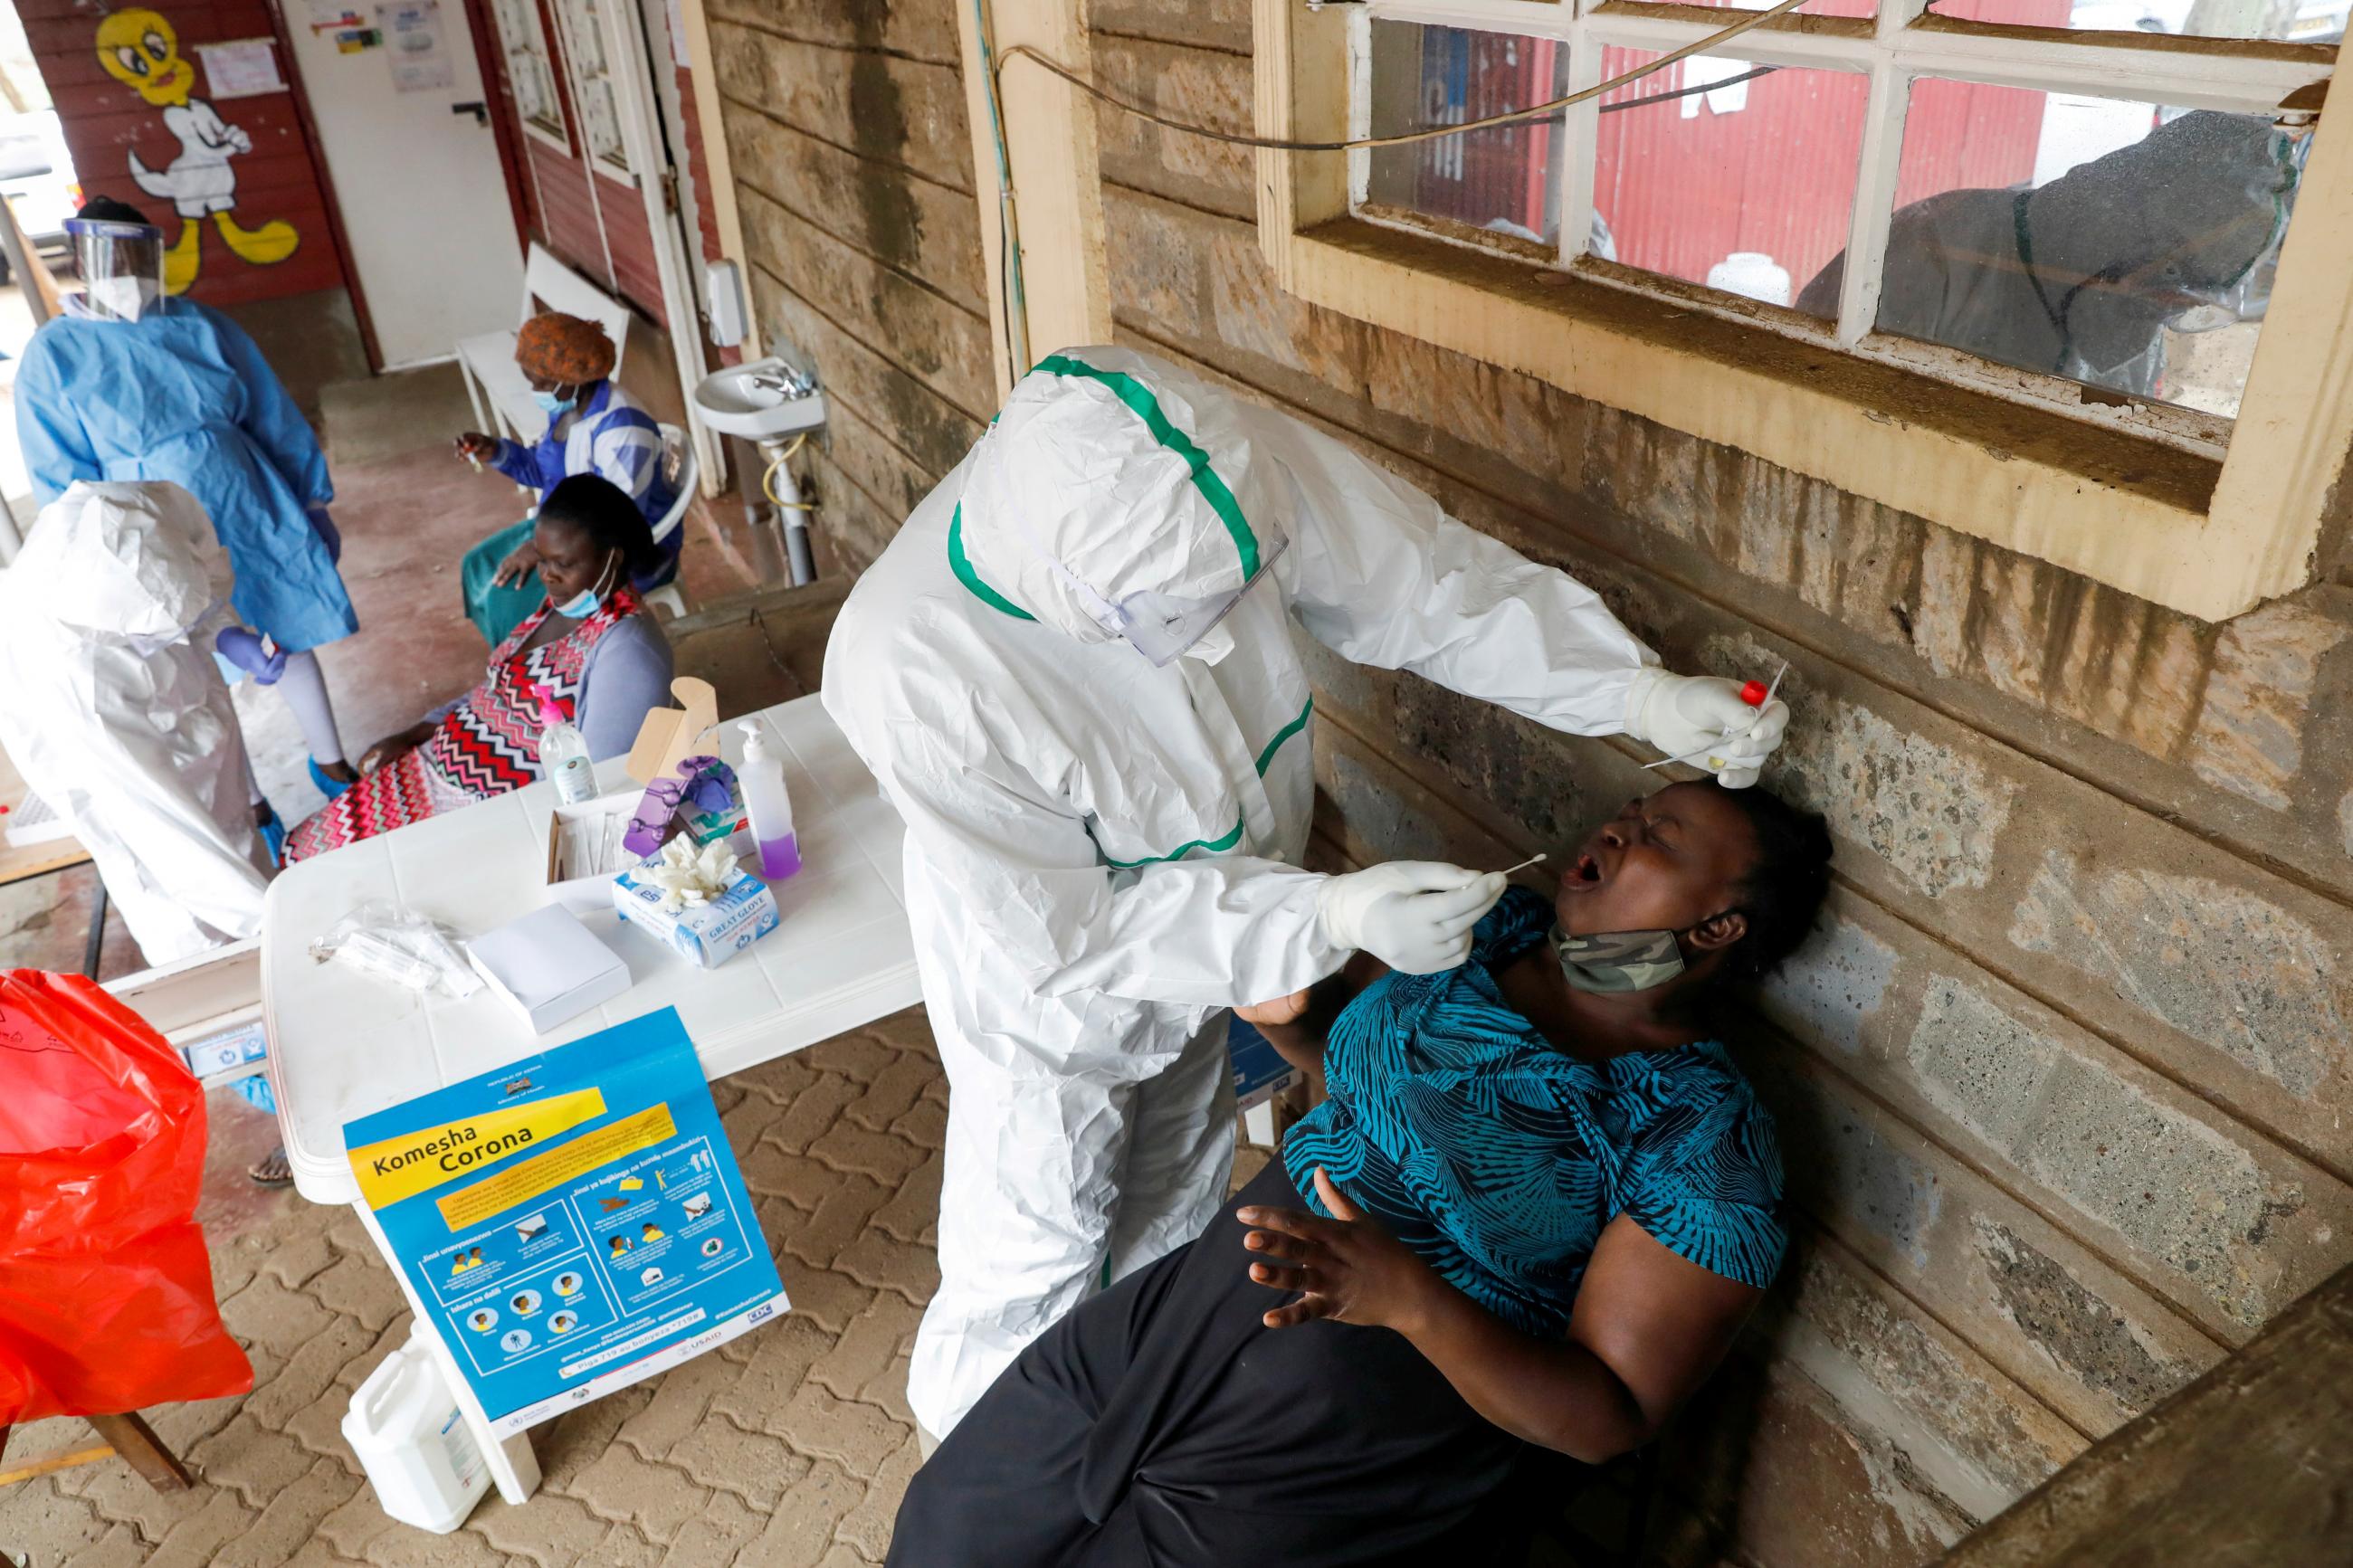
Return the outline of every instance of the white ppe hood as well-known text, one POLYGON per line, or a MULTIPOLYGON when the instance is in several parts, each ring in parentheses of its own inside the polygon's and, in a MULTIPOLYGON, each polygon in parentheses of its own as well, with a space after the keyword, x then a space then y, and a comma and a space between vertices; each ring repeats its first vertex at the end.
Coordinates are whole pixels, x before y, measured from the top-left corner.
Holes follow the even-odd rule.
MULTIPOLYGON (((1257 458, 1242 405, 1166 364, 1116 348, 1091 347, 1049 357, 1023 379, 974 452, 963 493, 957 543, 976 591, 994 591, 1021 613, 1087 643, 1119 637, 1120 611, 1211 624, 1289 542, 1271 503, 1271 465, 1257 458)), ((1176 640, 1190 647, 1208 631, 1199 623, 1184 628, 1176 640)), ((1215 638, 1208 647, 1221 652, 1231 639, 1215 638)))
POLYGON ((259 931, 269 865, 256 831, 241 731, 206 639, 192 637, 221 595, 206 567, 218 557, 206 511, 187 491, 166 482, 75 483, 42 510, 16 561, 0 577, 0 742, 30 788, 69 821, 150 964, 170 962, 259 931))
POLYGON ((210 524, 195 498, 176 485, 161 482, 76 483, 42 511, 12 571, 18 584, 37 584, 37 591, 18 595, 11 613, 44 618, 71 634, 148 649, 180 639, 204 619, 217 599, 208 571, 210 524))

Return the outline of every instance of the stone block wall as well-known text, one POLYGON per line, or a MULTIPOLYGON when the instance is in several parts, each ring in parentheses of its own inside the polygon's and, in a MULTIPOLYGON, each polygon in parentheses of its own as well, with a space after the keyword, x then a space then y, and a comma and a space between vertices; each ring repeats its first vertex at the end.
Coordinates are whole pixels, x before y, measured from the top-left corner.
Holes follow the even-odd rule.
MULTIPOLYGON (((2323 584, 2223 625, 2206 625, 1826 486, 1282 294, 1261 259, 1249 154, 1103 111, 1100 153, 1117 337, 1308 420, 1432 491, 1460 518, 1589 582, 1674 668, 1764 678, 1788 659, 1792 739, 1767 782, 1829 815, 1841 870, 1823 931, 1769 989, 1736 1048, 1778 1110, 1798 1214, 1799 1251, 1741 1352, 1670 1435, 1673 1560, 1870 1568, 1927 1559, 2102 1436, 2213 1363, 2353 1254, 2353 528, 2331 527, 2323 584)), ((764 325, 815 353, 839 412, 821 469, 831 547, 854 569, 977 435, 990 406, 986 317, 950 0, 711 0, 764 325)), ((1430 683, 1316 658, 1323 852, 1353 861, 1425 853, 1495 866, 1562 844, 1654 780, 1632 746, 1567 739, 1430 683)), ((1252 80, 1248 0, 1091 0, 1094 68, 1106 85, 1176 117, 1247 130, 1252 80)))
POLYGON ((826 385, 828 433, 809 449, 821 510, 814 527, 823 571, 852 570, 874 557, 923 494, 965 454, 995 406, 979 226, 960 71, 955 0, 706 0, 713 61, 748 255, 751 301, 771 353, 791 346, 815 362, 826 385))

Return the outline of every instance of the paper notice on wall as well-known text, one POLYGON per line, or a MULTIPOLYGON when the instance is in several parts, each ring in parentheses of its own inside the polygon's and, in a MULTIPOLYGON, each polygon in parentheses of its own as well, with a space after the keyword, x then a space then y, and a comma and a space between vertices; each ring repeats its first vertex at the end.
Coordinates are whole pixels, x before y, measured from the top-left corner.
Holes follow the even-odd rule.
POLYGON ((399 0, 375 7, 380 25, 389 47, 392 76, 396 91, 416 92, 448 89, 454 84, 454 66, 444 41, 442 23, 438 0, 399 0))
POLYGON ((367 25, 365 16, 348 0, 308 0, 309 24, 313 33, 334 32, 364 28, 367 25))
POLYGON ((210 100, 216 100, 244 98, 286 91, 289 88, 279 71, 272 40, 265 37, 202 44, 194 47, 201 60, 210 100))

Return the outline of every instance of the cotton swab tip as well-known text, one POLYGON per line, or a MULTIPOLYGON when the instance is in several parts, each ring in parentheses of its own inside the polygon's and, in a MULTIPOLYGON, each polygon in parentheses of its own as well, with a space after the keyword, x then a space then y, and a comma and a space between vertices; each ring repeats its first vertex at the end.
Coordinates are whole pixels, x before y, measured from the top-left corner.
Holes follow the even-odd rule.
POLYGON ((1548 855, 1540 853, 1512 867, 1504 869, 1499 875, 1508 876, 1546 860, 1548 855))

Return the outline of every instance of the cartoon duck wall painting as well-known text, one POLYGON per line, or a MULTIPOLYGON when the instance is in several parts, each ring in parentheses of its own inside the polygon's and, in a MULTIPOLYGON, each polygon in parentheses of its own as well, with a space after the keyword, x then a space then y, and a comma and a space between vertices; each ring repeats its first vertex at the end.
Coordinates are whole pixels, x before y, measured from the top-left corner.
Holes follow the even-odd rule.
POLYGON ((179 295, 194 283, 200 270, 203 224, 208 217, 233 255, 252 265, 272 265, 289 258, 299 247, 299 234, 290 223, 276 218, 248 229, 235 220, 237 174, 231 160, 252 151, 252 140, 242 128, 227 123, 209 101, 195 96, 195 66, 181 53, 175 30, 168 19, 151 8, 128 8, 106 15, 96 30, 96 50, 103 68, 161 111, 164 126, 180 142, 181 152, 161 172, 149 168, 133 149, 128 155, 129 173, 148 195, 172 200, 183 224, 164 258, 165 291, 179 295))

